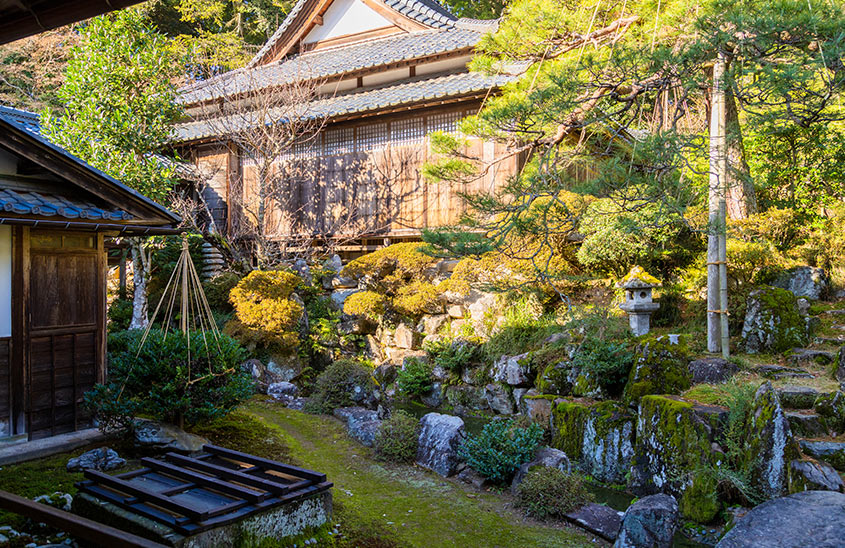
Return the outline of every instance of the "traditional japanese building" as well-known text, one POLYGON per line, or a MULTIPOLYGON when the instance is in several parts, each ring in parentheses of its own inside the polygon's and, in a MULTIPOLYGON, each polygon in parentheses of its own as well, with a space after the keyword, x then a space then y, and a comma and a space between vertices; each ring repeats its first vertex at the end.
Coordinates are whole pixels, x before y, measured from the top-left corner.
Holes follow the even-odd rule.
POLYGON ((0 106, 0 439, 36 439, 90 427, 90 417, 81 406, 84 393, 105 378, 106 318, 106 253, 103 239, 111 236, 174 233, 179 218, 161 206, 54 145, 40 134, 37 115, 0 106))
MULTIPOLYGON (((457 18, 433 0, 300 0, 273 36, 246 66, 182 89, 181 99, 190 118, 176 126, 176 147, 209 178, 201 193, 217 228, 236 236, 243 223, 256 223, 255 215, 245 214, 264 199, 264 233, 275 240, 317 242, 324 238, 344 242, 344 250, 359 253, 397 240, 418 238, 421 229, 456 224, 465 208, 459 192, 490 192, 517 170, 517 158, 495 164, 484 177, 460 189, 424 180, 419 168, 431 158, 427 135, 434 130, 456 133, 458 119, 477 112, 485 99, 514 76, 473 73, 466 66, 480 37, 495 30, 498 22, 457 18), (257 163, 219 129, 252 122, 242 112, 260 108, 261 96, 311 81, 317 88, 304 112, 324 120, 319 136, 294 145, 274 160, 275 188, 259 199, 257 163)), ((467 153, 490 161, 499 151, 495 145, 470 138, 467 153)))

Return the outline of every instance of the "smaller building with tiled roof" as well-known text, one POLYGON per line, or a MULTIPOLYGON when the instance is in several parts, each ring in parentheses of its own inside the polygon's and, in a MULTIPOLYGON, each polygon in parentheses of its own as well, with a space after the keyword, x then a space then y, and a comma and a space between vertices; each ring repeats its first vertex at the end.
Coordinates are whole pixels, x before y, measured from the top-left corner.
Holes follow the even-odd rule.
MULTIPOLYGON (((418 237, 422 229, 455 224, 464 211, 462 191, 492 191, 517 169, 516 161, 498 164, 472 188, 453 189, 425 181, 419 171, 430 158, 427 135, 433 131, 456 132, 459 120, 478 111, 485 99, 515 78, 509 74, 488 75, 467 70, 474 49, 485 34, 496 31, 498 21, 457 18, 435 0, 299 0, 275 33, 246 66, 183 88, 179 97, 189 117, 174 128, 174 142, 183 157, 190 157, 207 179, 199 191, 217 227, 224 227, 235 237, 247 238, 258 230, 275 241, 349 239, 351 248, 363 250, 390 240, 418 237), (238 136, 280 123, 292 116, 319 120, 321 132, 287 148, 269 161, 238 136), (256 204, 257 195, 266 196, 263 209, 256 204)), ((492 145, 469 138, 469 150, 481 158, 495 155, 492 145)))

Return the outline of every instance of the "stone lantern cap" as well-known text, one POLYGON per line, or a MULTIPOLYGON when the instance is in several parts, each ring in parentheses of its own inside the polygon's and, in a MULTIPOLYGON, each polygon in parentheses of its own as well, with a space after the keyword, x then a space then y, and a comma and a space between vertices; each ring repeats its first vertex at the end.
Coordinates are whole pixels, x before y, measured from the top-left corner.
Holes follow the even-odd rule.
POLYGON ((641 266, 635 266, 630 271, 616 286, 625 289, 651 289, 662 285, 658 279, 648 273, 641 266))

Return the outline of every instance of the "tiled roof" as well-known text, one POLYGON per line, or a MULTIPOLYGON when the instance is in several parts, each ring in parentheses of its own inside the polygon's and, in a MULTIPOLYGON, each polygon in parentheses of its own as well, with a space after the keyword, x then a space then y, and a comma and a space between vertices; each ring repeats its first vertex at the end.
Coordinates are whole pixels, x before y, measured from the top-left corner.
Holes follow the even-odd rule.
MULTIPOLYGON (((404 15, 432 28, 443 28, 452 26, 456 18, 435 0, 384 0, 384 4, 404 15)), ((256 66, 273 47, 288 29, 305 6, 308 0, 298 0, 281 25, 247 65, 247 69, 256 66)))
POLYGON ((495 20, 486 25, 473 24, 459 25, 446 29, 435 29, 401 34, 339 47, 309 52, 266 65, 234 70, 206 81, 183 88, 179 101, 188 104, 283 84, 296 80, 330 78, 354 71, 473 47, 485 33, 495 29, 495 20))
MULTIPOLYGON (((90 202, 77 197, 71 198, 54 193, 18 191, 12 189, 20 187, 20 183, 4 184, 0 174, 0 210, 7 212, 47 216, 58 216, 70 219, 115 220, 132 220, 134 216, 120 209, 105 210, 90 202)), ((160 214, 174 222, 180 219, 167 209, 90 165, 49 140, 41 134, 39 114, 0 105, 0 120, 28 134, 48 149, 79 165, 96 177, 132 198, 140 200, 160 214)), ((1 127, 0 131, 8 131, 1 127)))
POLYGON ((116 221, 131 220, 133 216, 119 209, 108 211, 103 209, 88 201, 67 198, 63 196, 38 192, 20 192, 7 188, 3 188, 2 176, 0 176, 0 207, 4 212, 25 215, 33 215, 50 217, 57 216, 69 219, 102 220, 109 220, 116 221))
MULTIPOLYGON (((515 78, 509 75, 486 75, 479 73, 463 73, 418 78, 325 98, 312 102, 307 109, 315 117, 335 117, 343 115, 360 113, 405 104, 411 104, 428 100, 460 96, 501 86, 515 78)), ((208 122, 203 120, 180 124, 175 127, 176 135, 176 142, 186 142, 219 135, 219 128, 225 127, 227 132, 243 129, 263 122, 259 119, 242 113, 208 122)))

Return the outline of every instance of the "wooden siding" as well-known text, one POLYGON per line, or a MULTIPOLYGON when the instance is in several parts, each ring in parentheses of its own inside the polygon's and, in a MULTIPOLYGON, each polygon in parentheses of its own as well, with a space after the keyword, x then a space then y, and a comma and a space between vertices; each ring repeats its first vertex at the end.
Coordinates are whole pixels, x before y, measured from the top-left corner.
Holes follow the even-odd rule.
MULTIPOLYGON (((434 109, 421 113, 369 119, 365 122, 335 124, 326 128, 315 143, 294 150, 273 162, 273 172, 266 199, 265 232, 271 239, 330 237, 343 239, 367 236, 414 236, 424 229, 456 224, 467 210, 460 193, 491 193, 518 169, 518 160, 513 158, 495 165, 483 178, 458 188, 451 184, 426 182, 420 171, 422 166, 433 159, 427 135, 436 130, 455 131, 457 120, 474 112, 478 105, 455 107, 434 109)), ((198 151, 197 160, 204 172, 229 173, 226 189, 226 218, 218 206, 216 224, 228 222, 230 233, 240 235, 252 232, 243 225, 256 223, 259 200, 259 179, 257 166, 229 152, 224 161, 224 151, 214 155, 198 151), (223 168, 227 163, 238 167, 223 168)), ((466 154, 488 161, 503 152, 500 146, 470 138, 466 154)), ((214 179, 206 192, 222 195, 223 181, 214 179)))
POLYGON ((11 337, 0 338, 0 437, 7 435, 11 435, 13 431, 12 416, 12 387, 11 383, 12 379, 11 368, 11 337))

